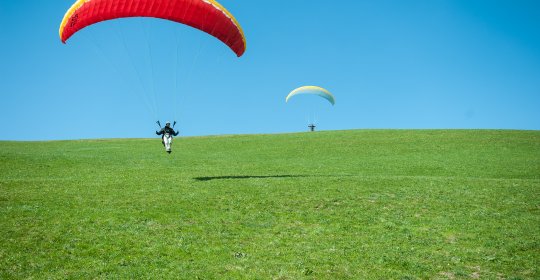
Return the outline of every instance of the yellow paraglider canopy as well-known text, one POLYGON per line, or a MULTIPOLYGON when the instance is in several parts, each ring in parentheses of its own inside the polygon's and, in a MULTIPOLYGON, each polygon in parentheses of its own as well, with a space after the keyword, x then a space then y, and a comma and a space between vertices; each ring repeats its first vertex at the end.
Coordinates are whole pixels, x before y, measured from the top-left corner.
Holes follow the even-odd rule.
POLYGON ((286 98, 286 102, 288 102, 291 97, 302 94, 317 95, 324 98, 330 102, 333 106, 335 103, 335 97, 327 90, 321 87, 315 86, 303 86, 294 90, 288 94, 286 98))

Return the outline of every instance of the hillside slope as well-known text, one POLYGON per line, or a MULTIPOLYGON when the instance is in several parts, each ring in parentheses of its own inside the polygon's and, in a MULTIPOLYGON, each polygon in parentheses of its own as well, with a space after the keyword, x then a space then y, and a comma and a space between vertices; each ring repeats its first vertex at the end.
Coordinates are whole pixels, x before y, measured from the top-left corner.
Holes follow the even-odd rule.
POLYGON ((134 278, 237 279, 297 279, 304 276, 322 279, 411 279, 415 278, 448 279, 480 278, 485 279, 539 279, 540 275, 537 265, 540 258, 540 143, 540 131, 452 130, 354 130, 309 133, 176 138, 171 155, 166 154, 157 139, 128 139, 34 142, 0 142, 0 278, 134 278))

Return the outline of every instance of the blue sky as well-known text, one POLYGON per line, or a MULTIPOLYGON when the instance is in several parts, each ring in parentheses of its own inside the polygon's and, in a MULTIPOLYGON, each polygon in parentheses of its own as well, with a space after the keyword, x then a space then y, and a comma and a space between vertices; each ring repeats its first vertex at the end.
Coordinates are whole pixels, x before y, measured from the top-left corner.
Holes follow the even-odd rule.
POLYGON ((58 37, 58 28, 63 15, 75 0, 0 0, 0 31, 3 39, 0 48, 0 140, 43 140, 97 138, 154 137, 155 119, 177 121, 182 134, 186 136, 251 133, 275 133, 305 131, 312 118, 321 130, 377 128, 406 129, 440 128, 495 129, 540 129, 540 1, 465 0, 372 0, 326 1, 308 0, 272 1, 220 1, 240 22, 246 35, 248 48, 244 56, 239 58, 215 38, 186 26, 156 19, 129 19, 100 23, 79 32, 63 46, 58 37), (286 104, 285 97, 292 89, 304 85, 319 85, 331 91, 337 99, 334 107, 321 98, 299 96, 286 104))

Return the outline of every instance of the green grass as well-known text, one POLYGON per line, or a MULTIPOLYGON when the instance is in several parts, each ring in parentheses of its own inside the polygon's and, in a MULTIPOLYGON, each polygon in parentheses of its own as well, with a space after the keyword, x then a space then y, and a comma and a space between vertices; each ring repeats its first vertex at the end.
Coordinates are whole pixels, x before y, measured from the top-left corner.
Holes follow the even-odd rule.
POLYGON ((230 279, 540 279, 540 131, 448 130, 358 130, 291 134, 177 138, 171 155, 165 154, 159 140, 101 140, 34 142, 0 142, 0 279, 36 278, 41 279, 133 278, 230 279))

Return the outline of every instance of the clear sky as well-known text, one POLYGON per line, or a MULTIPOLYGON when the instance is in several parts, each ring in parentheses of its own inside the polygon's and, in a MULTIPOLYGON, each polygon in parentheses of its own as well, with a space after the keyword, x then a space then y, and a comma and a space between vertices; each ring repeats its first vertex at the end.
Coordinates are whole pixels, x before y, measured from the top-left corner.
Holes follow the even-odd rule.
POLYGON ((219 1, 240 21, 247 38, 247 52, 240 59, 217 39, 189 27, 154 19, 128 19, 100 23, 80 31, 64 45, 59 40, 58 29, 63 15, 75 0, 0 0, 0 140, 16 140, 154 137, 155 121, 176 120, 183 136, 202 135, 306 131, 309 122, 313 119, 321 130, 376 128, 404 129, 415 128, 540 129, 540 0, 353 0, 337 1, 315 0, 223 0, 219 1), (299 96, 285 104, 285 97, 292 89, 304 85, 320 85, 336 96, 336 105, 332 106, 322 98, 299 96))

